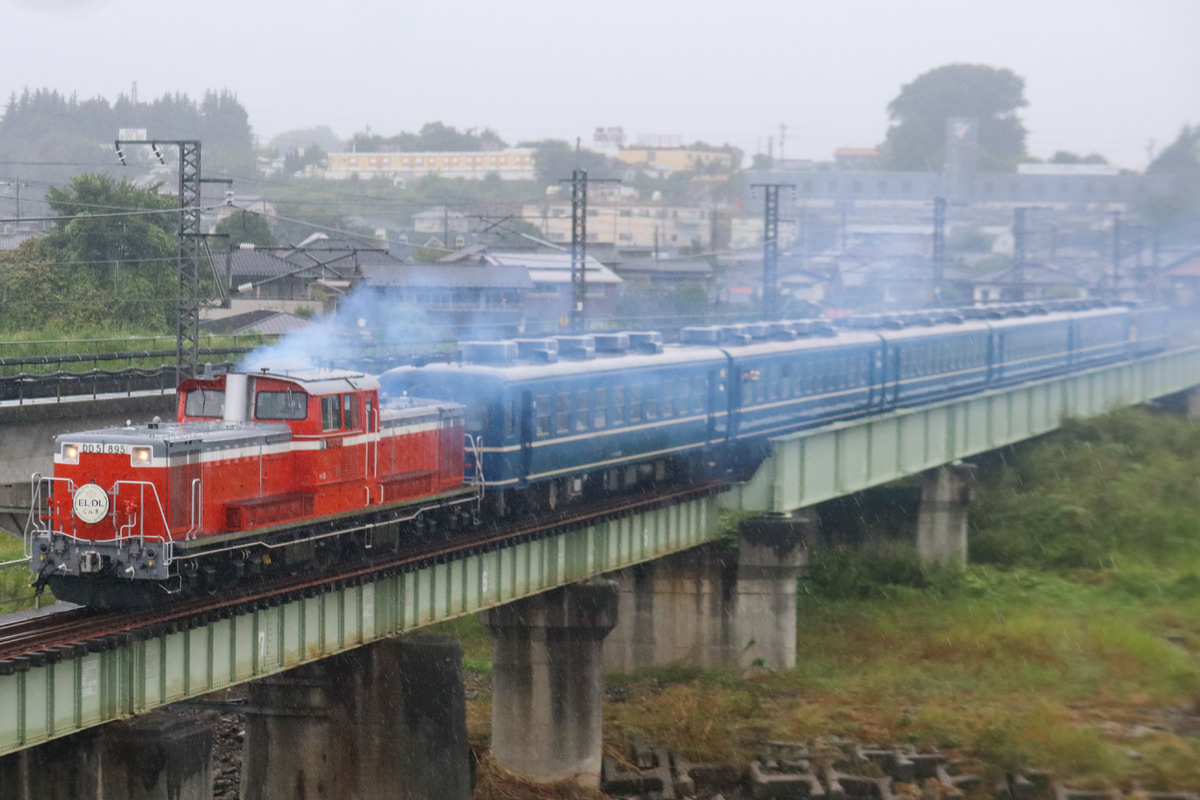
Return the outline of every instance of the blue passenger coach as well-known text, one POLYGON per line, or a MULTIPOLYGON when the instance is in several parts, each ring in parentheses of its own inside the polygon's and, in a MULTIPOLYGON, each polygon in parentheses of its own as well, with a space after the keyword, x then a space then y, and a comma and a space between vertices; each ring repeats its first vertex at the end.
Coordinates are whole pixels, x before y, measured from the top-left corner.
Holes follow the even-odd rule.
POLYGON ((657 355, 627 354, 550 363, 451 363, 393 369, 380 377, 382 387, 391 395, 406 394, 430 398, 457 398, 468 406, 467 432, 475 437, 486 487, 514 486, 624 467, 634 463, 677 455, 726 440, 729 414, 728 391, 728 359, 721 350, 710 348, 673 348, 657 355))
POLYGON ((394 369, 379 378, 385 393, 461 402, 467 407, 468 470, 480 475, 489 490, 546 483, 550 497, 583 493, 585 483, 608 492, 696 467, 752 465, 771 437, 804 428, 1087 368, 1120 359, 1148 355, 1166 347, 1166 309, 1079 303, 968 308, 961 311, 855 318, 843 329, 797 322, 683 329, 680 345, 664 347, 655 333, 608 334, 554 339, 463 343, 459 361, 394 369))

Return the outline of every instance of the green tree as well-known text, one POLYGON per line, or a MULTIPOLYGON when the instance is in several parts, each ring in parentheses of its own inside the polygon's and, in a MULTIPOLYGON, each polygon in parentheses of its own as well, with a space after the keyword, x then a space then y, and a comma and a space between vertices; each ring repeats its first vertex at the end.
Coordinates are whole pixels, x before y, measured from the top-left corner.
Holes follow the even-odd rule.
POLYGON ((1153 226, 1165 235, 1172 237, 1183 235, 1190 239, 1200 238, 1200 126, 1185 125, 1176 140, 1161 152, 1147 169, 1147 174, 1168 175, 1173 178, 1171 189, 1167 194, 1149 197, 1143 205, 1142 211, 1153 226))
POLYGON ((318 125, 314 127, 289 130, 276 135, 268 143, 268 148, 282 153, 288 153, 313 145, 318 146, 328 152, 340 151, 343 147, 343 141, 326 125, 318 125))
POLYGON ((577 150, 575 146, 563 140, 545 139, 546 140, 520 142, 518 146, 534 149, 535 169, 537 180, 544 185, 557 185, 560 180, 571 178, 574 169, 583 169, 588 171, 590 177, 612 177, 615 173, 610 169, 608 160, 603 154, 585 149, 577 150))
POLYGON ((403 132, 389 138, 371 133, 369 129, 354 135, 350 141, 351 146, 359 152, 397 151, 402 152, 441 151, 475 151, 504 149, 507 145, 495 131, 486 128, 478 132, 474 129, 462 131, 438 121, 425 124, 417 134, 403 132))
POLYGON ((1025 151, 1026 130, 1016 111, 1028 104, 1024 96, 1024 79, 1010 70, 983 65, 951 64, 926 72, 902 87, 900 93, 887 107, 892 124, 882 147, 884 165, 892 170, 938 171, 944 163, 946 119, 955 117, 976 118, 979 124, 979 168, 985 170, 1011 170, 1025 151))
POLYGON ((215 233, 229 235, 228 246, 234 248, 243 243, 259 246, 272 247, 277 245, 266 218, 259 214, 238 210, 219 222, 215 228, 215 233))
POLYGON ((85 326, 107 323, 144 330, 167 330, 174 322, 178 278, 178 214, 161 212, 179 207, 176 198, 159 194, 156 186, 144 190, 105 175, 85 174, 74 177, 69 188, 51 188, 45 199, 54 212, 63 218, 45 238, 27 242, 6 260, 0 274, 0 325, 9 330, 36 328, 46 324, 85 326))
POLYGON ((1107 159, 1102 155, 1097 153, 1093 153, 1086 156, 1082 156, 1074 152, 1059 150, 1054 153, 1050 160, 1050 163, 1059 164, 1108 164, 1107 159))

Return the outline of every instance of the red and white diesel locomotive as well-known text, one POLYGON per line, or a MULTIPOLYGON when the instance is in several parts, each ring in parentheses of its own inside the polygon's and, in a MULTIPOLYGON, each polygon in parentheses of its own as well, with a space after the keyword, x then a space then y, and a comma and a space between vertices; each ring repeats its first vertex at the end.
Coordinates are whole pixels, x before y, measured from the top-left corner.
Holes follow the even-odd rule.
POLYGON ((32 571, 62 600, 90 605, 135 605, 163 598, 163 592, 211 590, 273 568, 292 568, 343 556, 348 543, 362 549, 399 541, 401 525, 427 525, 477 512, 479 489, 464 483, 464 410, 458 403, 399 399, 381 404, 378 380, 363 373, 329 370, 236 372, 187 380, 178 387, 178 422, 134 425, 62 435, 55 440, 53 477, 35 476, 34 515, 28 537, 32 571))

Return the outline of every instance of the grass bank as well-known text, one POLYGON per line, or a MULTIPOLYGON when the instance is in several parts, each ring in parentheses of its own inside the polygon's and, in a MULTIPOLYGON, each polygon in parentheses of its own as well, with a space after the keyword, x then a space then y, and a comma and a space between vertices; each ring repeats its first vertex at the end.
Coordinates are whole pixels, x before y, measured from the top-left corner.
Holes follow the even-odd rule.
MULTIPOLYGON (((898 742, 953 750, 995 774, 1014 768, 1043 768, 1075 786, 1134 785, 1155 790, 1200 788, 1200 426, 1177 417, 1131 409, 1093 421, 1071 423, 1058 433, 981 458, 977 501, 972 510, 971 567, 963 572, 924 569, 909 546, 871 554, 836 547, 813 551, 799 594, 798 667, 748 678, 730 671, 700 671, 680 666, 610 677, 605 711, 606 736, 615 749, 626 739, 648 739, 700 760, 744 758, 767 740, 841 736, 879 744, 898 742)), ((464 638, 473 732, 482 741, 488 736, 490 649, 486 633, 470 619, 449 628, 464 638)))

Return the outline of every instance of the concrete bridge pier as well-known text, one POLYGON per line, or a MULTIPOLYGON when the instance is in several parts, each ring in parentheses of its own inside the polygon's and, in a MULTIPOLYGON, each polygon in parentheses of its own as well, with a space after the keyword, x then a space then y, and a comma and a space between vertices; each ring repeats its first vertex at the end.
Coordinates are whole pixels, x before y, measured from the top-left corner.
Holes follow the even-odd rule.
POLYGON ((472 791, 460 648, 453 638, 418 634, 407 638, 386 640, 251 684, 241 787, 245 800, 274 800, 285 797, 360 800, 431 797, 467 800, 472 791))
POLYGON ((923 564, 950 566, 966 566, 968 553, 968 508, 974 497, 974 486, 977 471, 974 465, 959 462, 942 466, 922 474, 922 494, 917 523, 916 539, 919 556, 923 564))
POLYGON ((116 722, 98 729, 59 739, 0 758, 0 800, 72 800, 85 797, 100 800, 212 800, 211 758, 213 738, 207 729, 191 721, 162 714, 151 714, 126 722, 116 722))
POLYGON ((807 562, 807 543, 816 526, 809 516, 772 516, 742 521, 736 551, 724 543, 713 543, 611 574, 620 589, 618 623, 603 645, 606 671, 628 671, 642 667, 681 663, 712 669, 759 664, 771 669, 788 669, 796 664, 796 580, 807 562))
POLYGON ((611 581, 590 581, 560 588, 481 612, 481 619, 493 637, 492 752, 501 765, 538 783, 572 780, 584 787, 599 788, 602 749, 601 704, 603 689, 603 639, 616 623, 617 589, 611 581))

